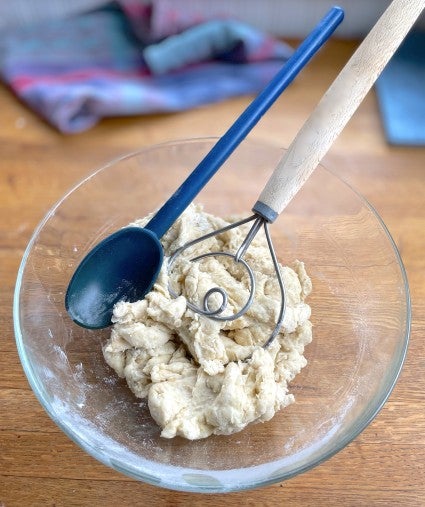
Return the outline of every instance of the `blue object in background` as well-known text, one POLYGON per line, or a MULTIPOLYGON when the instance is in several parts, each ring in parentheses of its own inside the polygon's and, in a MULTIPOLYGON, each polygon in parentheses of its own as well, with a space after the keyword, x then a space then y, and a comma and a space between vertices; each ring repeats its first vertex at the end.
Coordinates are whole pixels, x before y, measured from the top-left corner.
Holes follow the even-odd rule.
POLYGON ((385 131, 388 142, 395 145, 420 146, 425 146, 425 31, 413 31, 406 38, 385 69, 376 83, 376 89, 381 113, 385 131))

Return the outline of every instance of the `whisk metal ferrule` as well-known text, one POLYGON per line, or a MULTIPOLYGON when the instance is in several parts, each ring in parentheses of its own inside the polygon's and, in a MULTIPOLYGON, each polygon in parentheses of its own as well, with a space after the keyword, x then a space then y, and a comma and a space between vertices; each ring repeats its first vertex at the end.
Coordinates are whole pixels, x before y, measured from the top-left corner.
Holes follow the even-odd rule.
POLYGON ((275 211, 270 207, 264 203, 258 200, 255 204, 252 209, 252 211, 263 218, 266 222, 271 223, 273 223, 276 219, 278 217, 278 213, 275 211))

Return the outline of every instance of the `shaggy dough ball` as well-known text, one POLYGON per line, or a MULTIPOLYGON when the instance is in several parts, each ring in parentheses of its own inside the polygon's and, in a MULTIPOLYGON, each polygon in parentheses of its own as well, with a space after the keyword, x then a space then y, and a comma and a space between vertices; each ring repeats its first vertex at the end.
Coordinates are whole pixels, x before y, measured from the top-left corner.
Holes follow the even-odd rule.
MULTIPOLYGON (((253 304, 243 316, 233 321, 219 322, 199 315, 187 307, 187 299, 198 303, 206 291, 215 286, 226 288, 229 298, 229 311, 242 308, 249 296, 249 277, 241 265, 225 257, 210 257, 200 262, 192 262, 185 257, 174 266, 171 283, 182 295, 174 299, 168 292, 169 277, 165 263, 151 292, 142 300, 134 303, 120 302, 114 308, 112 333, 103 350, 105 361, 124 379, 137 398, 147 398, 152 416, 161 428, 163 437, 170 438, 178 435, 190 439, 205 438, 212 434, 230 434, 240 431, 250 423, 267 421, 279 410, 293 402, 295 398, 288 391, 288 384, 305 365, 304 348, 312 339, 310 308, 304 301, 311 291, 311 283, 302 262, 295 261, 292 267, 280 267, 286 290, 286 311, 283 325, 277 337, 267 349, 263 348, 276 323, 280 308, 280 292, 266 241, 262 233, 257 235, 244 257, 255 273, 256 291, 253 304)), ((204 212, 201 206, 192 204, 175 223, 162 240, 166 255, 191 240, 231 223, 204 212)), ((190 250, 190 258, 210 250, 236 252, 247 233, 247 226, 242 226, 201 243, 190 250)), ((137 221, 131 225, 144 226, 149 217, 137 221)))

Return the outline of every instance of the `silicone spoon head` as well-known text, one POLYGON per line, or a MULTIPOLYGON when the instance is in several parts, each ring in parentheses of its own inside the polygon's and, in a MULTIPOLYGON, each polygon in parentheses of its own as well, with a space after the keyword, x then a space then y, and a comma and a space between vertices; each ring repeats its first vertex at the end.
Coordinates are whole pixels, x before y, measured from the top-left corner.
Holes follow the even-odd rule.
POLYGON ((112 234, 95 246, 80 263, 69 284, 65 299, 65 307, 72 319, 81 326, 92 329, 100 329, 110 325, 114 305, 119 301, 123 300, 132 302, 142 299, 151 288, 159 273, 164 258, 163 249, 156 235, 148 229, 137 227, 127 227, 112 234))

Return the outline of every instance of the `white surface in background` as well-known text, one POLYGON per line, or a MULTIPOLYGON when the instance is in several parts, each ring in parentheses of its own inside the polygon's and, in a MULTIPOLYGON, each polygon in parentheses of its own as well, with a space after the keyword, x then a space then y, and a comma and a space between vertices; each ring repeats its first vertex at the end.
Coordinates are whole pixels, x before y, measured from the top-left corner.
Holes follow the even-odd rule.
MULTIPOLYGON (((332 5, 339 5, 345 10, 346 16, 344 21, 336 32, 339 37, 358 37, 366 34, 391 0, 233 0, 160 0, 164 3, 169 3, 175 10, 195 10, 210 15, 227 13, 276 36, 287 37, 304 37, 332 5)), ((3 0, 0 4, 0 30, 9 27, 24 25, 37 21, 67 16, 95 8, 110 2, 103 0, 32 0, 15 0, 11 2, 3 0)), ((425 15, 418 21, 421 26, 425 28, 425 15)))

